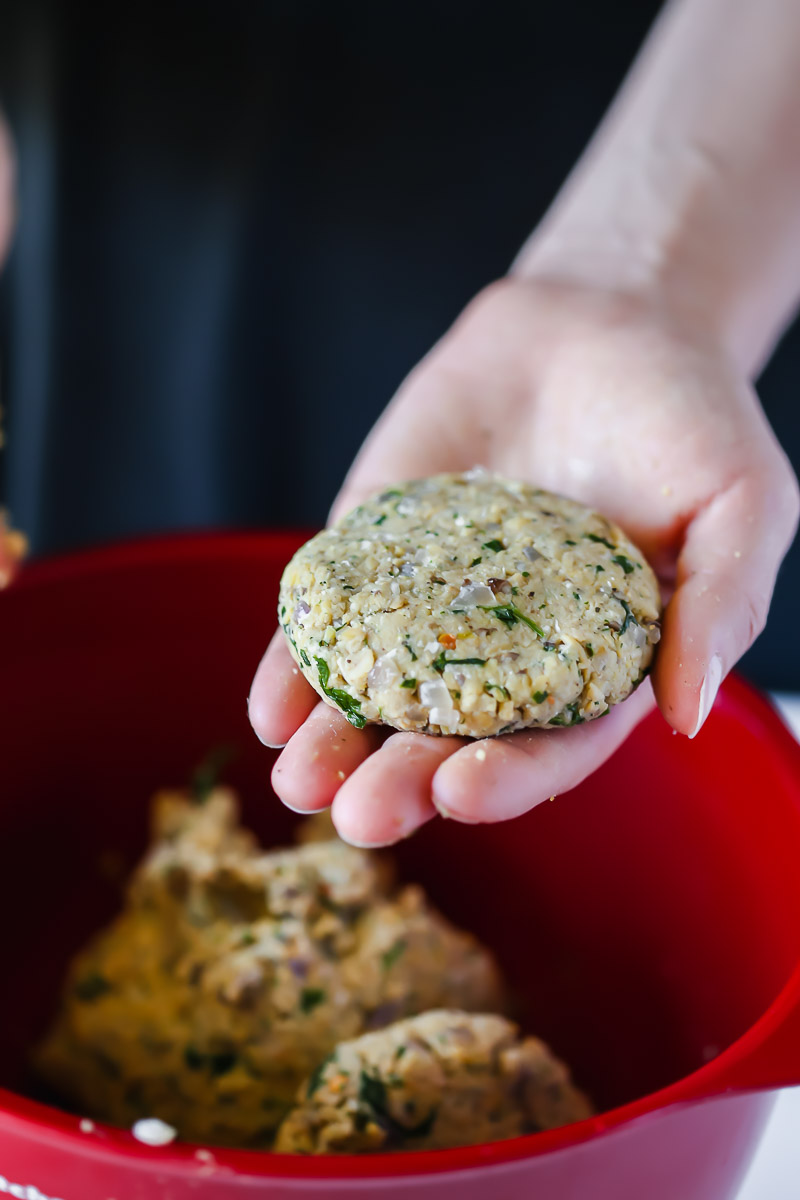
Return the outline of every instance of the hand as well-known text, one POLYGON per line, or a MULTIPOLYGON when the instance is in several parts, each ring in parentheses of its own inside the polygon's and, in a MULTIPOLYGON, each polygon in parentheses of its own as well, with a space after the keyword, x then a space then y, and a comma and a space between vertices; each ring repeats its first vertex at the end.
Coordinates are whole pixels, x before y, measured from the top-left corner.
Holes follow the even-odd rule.
POLYGON ((333 508, 334 519, 389 483, 478 464, 583 501, 618 522, 653 564, 669 602, 653 678, 603 720, 572 729, 520 732, 482 741, 389 732, 377 726, 358 731, 319 699, 295 667, 279 631, 258 668, 250 696, 250 717, 257 734, 270 745, 286 745, 273 770, 273 786, 286 805, 306 813, 332 805, 335 824, 345 840, 364 845, 388 844, 406 836, 436 813, 465 822, 503 821, 576 784, 608 758, 656 702, 675 731, 694 737, 707 716, 722 679, 764 626, 778 567, 794 533, 798 514, 798 485, 750 386, 711 339, 654 299, 512 277, 485 290, 409 377, 367 440, 333 508))

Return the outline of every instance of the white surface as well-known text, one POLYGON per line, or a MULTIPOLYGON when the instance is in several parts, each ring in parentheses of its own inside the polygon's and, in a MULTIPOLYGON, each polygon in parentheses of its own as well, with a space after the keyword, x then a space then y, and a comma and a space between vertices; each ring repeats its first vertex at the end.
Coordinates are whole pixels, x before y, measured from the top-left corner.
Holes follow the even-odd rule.
MULTIPOLYGON (((739 1194, 738 1200, 800 1200, 800 1088, 782 1091, 763 1140, 739 1194)), ((787 721, 800 738, 800 696, 775 695, 774 699, 787 721)))

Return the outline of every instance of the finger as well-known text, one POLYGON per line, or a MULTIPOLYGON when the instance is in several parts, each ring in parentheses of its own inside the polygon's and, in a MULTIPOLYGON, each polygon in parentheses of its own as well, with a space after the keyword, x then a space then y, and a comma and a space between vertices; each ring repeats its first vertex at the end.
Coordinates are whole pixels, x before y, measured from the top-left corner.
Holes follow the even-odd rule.
POLYGON ((279 629, 272 639, 257 669, 248 698, 248 715, 255 733, 264 744, 272 748, 283 747, 298 729, 317 703, 318 696, 304 678, 291 656, 283 634, 279 629))
POLYGON ((343 783, 378 746, 384 733, 380 727, 369 726, 360 731, 354 728, 342 714, 321 701, 293 736, 275 763, 272 774, 272 786, 283 803, 296 812, 316 812, 329 806, 343 783))
POLYGON ((655 707, 652 689, 648 679, 635 693, 605 717, 571 729, 539 729, 479 740, 461 749, 441 764, 432 780, 433 804, 442 815, 466 823, 497 822, 518 816, 536 805, 577 785, 613 754, 633 729, 655 707))
POLYGON ((777 456, 772 470, 740 481, 712 501, 690 524, 678 566, 678 586, 667 609, 654 675, 654 684, 659 706, 673 728, 692 737, 698 733, 710 711, 720 683, 764 627, 780 564, 796 529, 798 505, 796 481, 784 459, 777 456))
POLYGON ((366 847, 390 845, 409 835, 436 814, 431 799, 431 782, 440 763, 464 744, 462 739, 433 737, 421 734, 399 733, 393 735, 344 782, 333 803, 332 817, 340 837, 351 844, 366 847))

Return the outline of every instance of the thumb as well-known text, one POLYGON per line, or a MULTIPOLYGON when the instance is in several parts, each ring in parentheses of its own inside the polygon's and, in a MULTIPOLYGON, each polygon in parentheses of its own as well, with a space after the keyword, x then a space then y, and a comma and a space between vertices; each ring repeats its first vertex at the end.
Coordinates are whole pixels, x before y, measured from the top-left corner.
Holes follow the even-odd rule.
POLYGON ((776 447, 755 473, 739 479, 716 497, 691 521, 678 563, 678 585, 665 614, 663 638, 654 673, 654 686, 660 709, 674 729, 694 738, 710 712, 721 681, 764 628, 779 566, 793 538, 797 524, 799 504, 797 482, 784 454, 776 447))
POLYGON ((481 444, 472 427, 467 406, 459 402, 466 397, 466 385, 424 360, 402 386, 368 436, 357 456, 331 509, 329 521, 335 521, 371 495, 394 484, 443 472, 465 469, 475 465, 481 456, 481 444))

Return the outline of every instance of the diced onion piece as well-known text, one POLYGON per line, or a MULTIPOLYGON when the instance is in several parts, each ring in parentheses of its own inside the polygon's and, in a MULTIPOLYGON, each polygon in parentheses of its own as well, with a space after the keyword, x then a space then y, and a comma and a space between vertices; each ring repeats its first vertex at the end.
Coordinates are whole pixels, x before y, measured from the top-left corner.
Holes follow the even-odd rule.
POLYGON ((495 606, 497 602, 493 590, 484 584, 470 584, 462 585, 459 593, 451 604, 450 608, 464 608, 476 606, 495 606))
POLYGON ((454 729, 458 726, 459 714, 455 709, 448 689, 443 680, 421 682, 419 689, 419 698, 422 705, 429 710, 428 714, 430 723, 435 724, 447 729, 454 729))
POLYGON ((400 676, 399 670, 394 660, 397 653, 396 648, 380 656, 369 672, 367 678, 368 685, 375 689, 382 689, 390 686, 396 682, 400 676))

